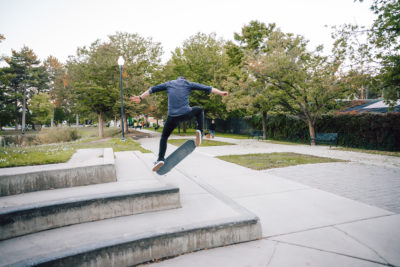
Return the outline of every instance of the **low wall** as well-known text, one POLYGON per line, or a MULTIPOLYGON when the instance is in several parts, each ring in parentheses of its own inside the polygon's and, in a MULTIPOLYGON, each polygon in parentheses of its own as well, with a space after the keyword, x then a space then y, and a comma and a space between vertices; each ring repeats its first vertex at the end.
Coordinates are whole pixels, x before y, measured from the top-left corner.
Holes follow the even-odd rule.
POLYGON ((67 163, 43 165, 11 168, 0 169, 0 196, 5 196, 36 191, 87 185, 111 182, 116 182, 116 174, 113 150, 110 148, 104 148, 103 157, 96 158, 95 160, 91 159, 89 163, 82 162, 80 163, 67 163))

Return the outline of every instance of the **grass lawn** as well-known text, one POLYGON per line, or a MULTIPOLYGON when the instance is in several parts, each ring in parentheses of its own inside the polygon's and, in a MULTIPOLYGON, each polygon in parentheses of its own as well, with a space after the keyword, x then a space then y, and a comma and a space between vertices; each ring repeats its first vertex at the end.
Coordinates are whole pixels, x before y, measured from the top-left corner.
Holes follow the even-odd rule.
POLYGON ((25 147, 12 147, 0 148, 0 168, 9 167, 46 164, 65 162, 68 161, 73 154, 77 150, 72 145, 60 144, 52 144, 48 145, 44 145, 25 147))
POLYGON ((139 150, 144 153, 148 153, 149 151, 142 148, 139 144, 128 137, 124 143, 119 137, 117 138, 100 139, 98 138, 89 138, 77 141, 71 142, 24 147, 10 147, 0 148, 0 168, 9 167, 59 163, 68 161, 77 149, 90 148, 102 148, 109 147, 113 148, 114 152, 123 151, 139 150))
POLYGON ((346 161, 335 159, 327 158, 308 155, 293 153, 267 153, 263 154, 254 154, 236 155, 218 156, 218 158, 223 160, 237 164, 242 166, 256 170, 262 170, 274 168, 278 168, 296 165, 303 164, 321 163, 336 162, 344 162, 346 161))
MULTIPOLYGON (((210 146, 219 146, 230 145, 234 145, 236 144, 225 142, 217 141, 205 139, 203 139, 201 145, 199 146, 205 146, 203 147, 210 146)), ((178 146, 182 145, 188 139, 170 139, 169 138, 168 143, 173 145, 178 146)))

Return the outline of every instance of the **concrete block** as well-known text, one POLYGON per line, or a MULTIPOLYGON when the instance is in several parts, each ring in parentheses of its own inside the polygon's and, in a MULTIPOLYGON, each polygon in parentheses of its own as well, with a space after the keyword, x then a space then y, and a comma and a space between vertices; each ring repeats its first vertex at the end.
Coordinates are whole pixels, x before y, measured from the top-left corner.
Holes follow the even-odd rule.
MULTIPOLYGON (((36 265, 67 266, 130 266, 135 265, 153 260, 174 256, 207 248, 213 248, 248 241, 254 240, 260 237, 261 233, 260 226, 257 219, 220 222, 214 225, 196 227, 189 229, 172 229, 168 232, 131 237, 130 236, 107 243, 98 243, 87 247, 71 249, 70 248, 51 254, 41 255, 29 260, 29 264, 36 265)), ((15 265, 26 264, 26 262, 19 262, 15 265)))
POLYGON ((117 181, 113 153, 111 148, 104 148, 103 157, 85 161, 78 163, 67 163, 43 165, 23 167, 9 168, 0 169, 0 196, 5 196, 30 192, 53 189, 70 187, 111 182, 117 181))
POLYGON ((29 205, 23 205, 0 209, 0 240, 11 238, 23 235, 64 226, 116 217, 169 209, 180 208, 180 203, 179 188, 168 186, 143 190, 139 190, 105 193, 95 195, 83 196, 73 198, 42 202, 29 205))

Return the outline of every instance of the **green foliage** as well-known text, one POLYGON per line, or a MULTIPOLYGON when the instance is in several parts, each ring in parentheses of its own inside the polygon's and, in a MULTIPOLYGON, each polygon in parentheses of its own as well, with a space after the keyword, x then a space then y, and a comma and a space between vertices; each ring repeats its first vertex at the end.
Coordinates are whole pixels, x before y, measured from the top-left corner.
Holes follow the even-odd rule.
POLYGON ((115 102, 118 98, 118 91, 114 90, 110 90, 110 88, 106 88, 99 86, 89 84, 85 83, 77 83, 76 86, 75 91, 79 98, 82 105, 88 108, 97 113, 105 113, 111 111, 115 102))
MULTIPOLYGON (((212 86, 220 89, 228 71, 228 64, 227 57, 224 50, 224 41, 216 38, 216 34, 207 34, 198 33, 184 42, 182 48, 176 48, 172 54, 172 58, 167 64, 165 68, 166 79, 169 80, 175 79, 179 76, 183 76, 190 81, 204 84, 212 86)), ((190 101, 190 106, 203 106, 206 116, 211 117, 225 117, 226 113, 225 105, 223 104, 219 95, 208 95, 202 92, 193 92, 190 101)))
POLYGON ((64 109, 60 107, 56 107, 54 110, 54 122, 58 123, 62 123, 64 120, 68 120, 67 114, 65 113, 64 109))
POLYGON ((400 2, 397 0, 374 0, 371 9, 374 13, 378 15, 377 19, 373 23, 371 31, 371 37, 375 38, 372 41, 379 47, 383 47, 388 48, 393 47, 396 52, 400 49, 400 9, 400 2))
MULTIPOLYGON (((145 105, 135 105, 129 101, 129 97, 140 93, 149 88, 155 72, 159 71, 160 58, 162 51, 160 44, 152 42, 152 40, 143 38, 136 34, 122 33, 118 32, 114 35, 109 36, 109 40, 102 42, 98 40, 93 43, 88 47, 79 48, 76 56, 70 59, 67 65, 68 73, 68 86, 72 92, 73 102, 78 103, 76 108, 80 114, 84 113, 88 114, 92 113, 96 113, 100 120, 108 118, 113 118, 117 113, 120 117, 120 110, 121 106, 120 99, 120 68, 117 63, 118 57, 122 55, 126 61, 122 67, 124 110, 124 113, 132 116, 146 112, 145 105)), ((102 124, 99 122, 99 134, 102 135, 102 124)))
MULTIPOLYGON (((163 52, 160 43, 154 41, 150 38, 144 38, 136 34, 116 32, 118 33, 109 36, 109 43, 117 55, 123 56, 125 63, 123 67, 123 76, 124 112, 130 116, 134 116, 138 114, 142 114, 151 113, 152 109, 147 108, 155 105, 154 101, 146 99, 151 103, 145 103, 137 104, 130 101, 129 97, 140 94, 149 88, 152 84, 156 82, 161 70, 161 56, 163 52)), ((117 101, 114 106, 114 113, 120 114, 120 101, 117 101)), ((118 80, 118 88, 120 88, 119 79, 118 80)))
POLYGON ((265 45, 265 41, 271 33, 275 30, 276 26, 275 24, 269 24, 267 27, 264 23, 257 21, 250 21, 249 25, 244 26, 241 31, 241 34, 235 33, 234 35, 234 39, 240 42, 241 47, 245 50, 258 53, 258 52, 265 51, 266 47, 265 45))
MULTIPOLYGON (((37 58, 36 54, 32 50, 25 46, 19 51, 12 50, 12 56, 5 59, 9 66, 2 68, 0 72, 1 79, 0 87, 1 93, 1 97, 5 102, 1 105, 2 110, 8 112, 12 111, 10 115, 14 117, 14 123, 18 123, 22 121, 23 125, 25 122, 26 104, 33 95, 45 89, 48 81, 48 75, 45 68, 39 64, 41 63, 37 58), (22 112, 22 120, 20 117, 22 112)), ((6 123, 10 123, 9 116, 3 116, 3 119, 5 119, 6 123)))
POLYGON ((338 145, 349 147, 393 151, 400 151, 400 114, 390 113, 386 115, 364 113, 366 114, 352 115, 348 114, 342 115, 333 115, 324 117, 320 124, 317 125, 320 132, 339 132, 338 145))
POLYGON ((13 119, 13 114, 15 114, 15 106, 13 97, 10 94, 10 90, 9 86, 10 80, 13 75, 14 74, 8 73, 6 72, 4 68, 0 68, 0 129, 4 126, 9 124, 12 123, 13 119))
POLYGON ((231 93, 225 100, 228 111, 245 110, 250 114, 262 114, 263 118, 263 124, 264 140, 266 137, 266 124, 268 112, 276 109, 277 103, 272 91, 272 86, 255 75, 249 67, 248 62, 248 57, 266 53, 268 50, 266 43, 277 25, 273 24, 266 25, 258 21, 251 21, 250 24, 243 27, 241 33, 234 33, 235 40, 239 42, 240 46, 237 46, 230 42, 226 46, 227 53, 229 57, 229 62, 232 67, 228 78, 224 85, 231 93))
MULTIPOLYGON (((391 151, 400 151, 400 114, 393 113, 389 113, 385 115, 377 114, 364 113, 357 115, 350 114, 330 115, 324 115, 317 123, 315 127, 317 132, 338 133, 338 146, 391 151)), ((284 140, 304 143, 309 145, 310 139, 306 125, 295 116, 277 115, 271 115, 268 121, 268 138, 279 140, 284 140)), ((261 118, 256 116, 253 120, 253 127, 257 129, 261 129, 261 118)))
POLYGON ((400 97, 400 14, 400 1, 396 0, 374 0, 370 8, 377 16, 371 28, 366 29, 357 25, 344 25, 333 34, 335 40, 334 53, 346 58, 350 61, 350 65, 357 65, 356 69, 352 68, 353 72, 358 73, 358 82, 365 84, 372 83, 379 93, 383 93, 386 102, 393 108, 396 102, 400 97))
POLYGON ((50 96, 46 93, 40 93, 38 94, 33 96, 31 100, 29 105, 32 112, 33 118, 34 123, 37 124, 41 125, 48 124, 50 121, 52 115, 53 107, 52 103, 50 101, 50 96))
MULTIPOLYGON (((265 43, 264 53, 248 54, 246 60, 248 69, 258 81, 262 81, 269 92, 268 94, 269 98, 261 98, 259 103, 272 103, 276 110, 285 111, 298 116, 308 125, 310 134, 313 138, 315 135, 314 127, 318 118, 334 103, 334 99, 343 97, 343 93, 347 88, 342 86, 340 81, 337 76, 337 63, 322 55, 322 48, 318 47, 316 50, 311 52, 307 50, 307 41, 301 36, 295 36, 289 33, 283 33, 279 29, 271 32, 265 43)), ((267 120, 263 115, 264 126, 267 120)))

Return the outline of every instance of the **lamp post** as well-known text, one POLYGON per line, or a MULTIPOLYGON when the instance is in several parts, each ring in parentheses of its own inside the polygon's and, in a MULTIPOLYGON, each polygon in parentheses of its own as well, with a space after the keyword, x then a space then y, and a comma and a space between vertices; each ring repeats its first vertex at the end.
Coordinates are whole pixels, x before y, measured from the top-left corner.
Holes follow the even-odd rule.
POLYGON ((122 68, 124 64, 124 60, 122 56, 119 56, 118 60, 118 64, 120 68, 120 76, 121 94, 121 118, 122 132, 122 136, 121 141, 125 141, 124 132, 124 117, 123 100, 123 87, 122 72, 122 68))

